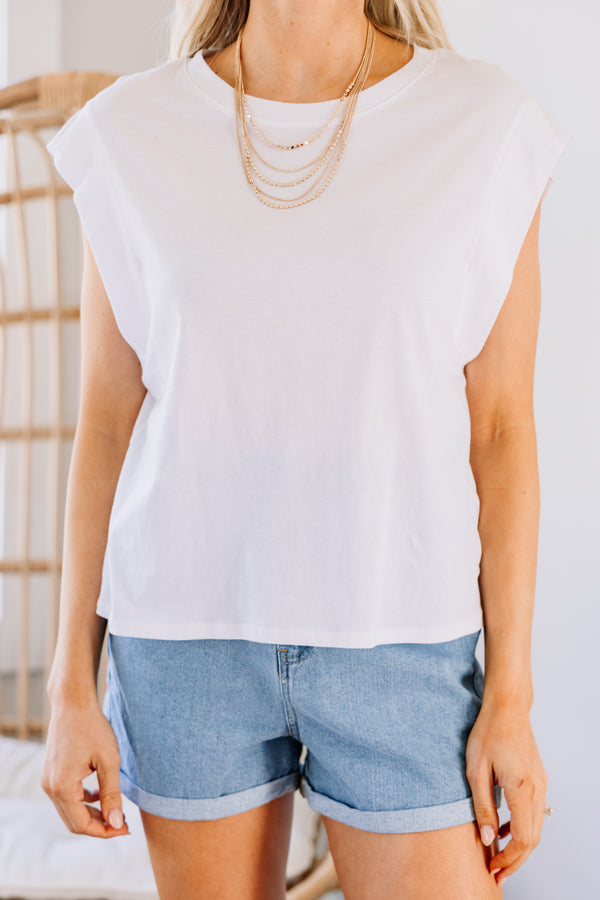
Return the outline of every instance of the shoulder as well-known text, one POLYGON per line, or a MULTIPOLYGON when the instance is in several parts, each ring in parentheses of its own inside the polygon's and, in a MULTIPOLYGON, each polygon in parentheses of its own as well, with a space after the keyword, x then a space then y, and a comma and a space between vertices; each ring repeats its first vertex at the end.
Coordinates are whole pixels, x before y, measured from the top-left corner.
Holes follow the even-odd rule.
POLYGON ((500 65, 481 59, 467 57, 452 49, 444 48, 436 48, 433 64, 430 68, 430 77, 439 95, 456 107, 463 108, 475 116, 479 114, 486 119, 495 115, 503 119, 510 120, 530 96, 527 90, 500 65))
POLYGON ((144 115, 163 108, 180 77, 184 61, 183 57, 163 62, 147 69, 119 76, 112 84, 100 91, 83 106, 100 124, 116 118, 127 118, 144 115))

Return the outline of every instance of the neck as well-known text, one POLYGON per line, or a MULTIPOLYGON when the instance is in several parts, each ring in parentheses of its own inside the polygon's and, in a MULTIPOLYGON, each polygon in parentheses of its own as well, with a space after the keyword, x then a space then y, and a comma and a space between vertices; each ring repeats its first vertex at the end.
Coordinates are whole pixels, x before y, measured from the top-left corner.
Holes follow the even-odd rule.
POLYGON ((246 93, 263 96, 276 86, 277 98, 291 102, 306 102, 333 97, 342 92, 354 76, 364 52, 367 29, 363 0, 250 0, 249 11, 242 38, 242 62, 246 93))

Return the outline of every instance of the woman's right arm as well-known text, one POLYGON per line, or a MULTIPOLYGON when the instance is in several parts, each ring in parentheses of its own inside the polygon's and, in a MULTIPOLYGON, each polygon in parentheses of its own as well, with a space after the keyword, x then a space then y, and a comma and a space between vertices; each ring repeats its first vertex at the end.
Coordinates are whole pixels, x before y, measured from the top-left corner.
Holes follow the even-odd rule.
POLYGON ((97 674, 107 621, 96 614, 109 521, 115 490, 133 427, 146 392, 137 355, 121 335, 87 239, 83 233, 84 259, 81 298, 81 372, 80 405, 67 486, 58 638, 47 688, 52 708, 41 786, 51 799, 70 831, 103 837, 129 833, 126 823, 116 828, 107 823, 110 815, 114 824, 122 823, 122 806, 119 779, 120 759, 116 737, 97 700, 97 674), (99 796, 85 792, 81 780, 95 770, 99 778, 99 796), (99 798, 102 811, 88 805, 99 798))

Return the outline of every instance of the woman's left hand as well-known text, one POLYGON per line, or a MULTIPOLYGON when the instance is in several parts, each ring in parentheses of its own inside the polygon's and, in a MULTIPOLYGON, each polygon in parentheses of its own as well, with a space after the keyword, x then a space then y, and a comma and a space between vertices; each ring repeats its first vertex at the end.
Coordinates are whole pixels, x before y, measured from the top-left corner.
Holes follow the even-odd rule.
POLYGON ((470 733, 466 749, 466 774, 471 788, 476 816, 483 843, 490 846, 496 837, 504 838, 510 833, 512 837, 503 850, 490 857, 489 869, 499 884, 518 869, 540 841, 546 803, 545 797, 548 780, 533 734, 528 713, 515 706, 490 703, 486 704, 484 700, 478 717, 470 733), (494 782, 502 787, 512 817, 500 828, 494 796, 494 782))

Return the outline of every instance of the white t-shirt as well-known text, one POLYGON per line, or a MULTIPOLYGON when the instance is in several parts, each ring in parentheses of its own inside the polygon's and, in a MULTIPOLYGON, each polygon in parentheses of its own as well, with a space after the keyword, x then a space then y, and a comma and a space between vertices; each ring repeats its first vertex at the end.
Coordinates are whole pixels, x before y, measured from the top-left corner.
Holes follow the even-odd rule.
MULTIPOLYGON (((325 646, 370 647, 383 643, 447 641, 481 628, 479 501, 469 460, 470 426, 463 368, 482 348, 510 286, 516 259, 553 167, 573 135, 497 65, 465 58, 453 50, 416 47, 409 64, 360 93, 345 153, 332 181, 316 201, 284 211, 262 205, 245 178, 236 135, 233 89, 209 67, 201 52, 119 78, 72 116, 48 145, 58 170, 74 190, 74 198, 121 332, 139 357, 147 392, 133 431, 114 497, 97 610, 114 634, 165 639, 226 638, 325 646)), ((250 96, 249 109, 268 140, 288 144, 314 136, 338 102, 291 103, 250 96)), ((329 128, 322 139, 285 156, 252 138, 264 158, 287 169, 310 161, 331 135, 329 128)))

